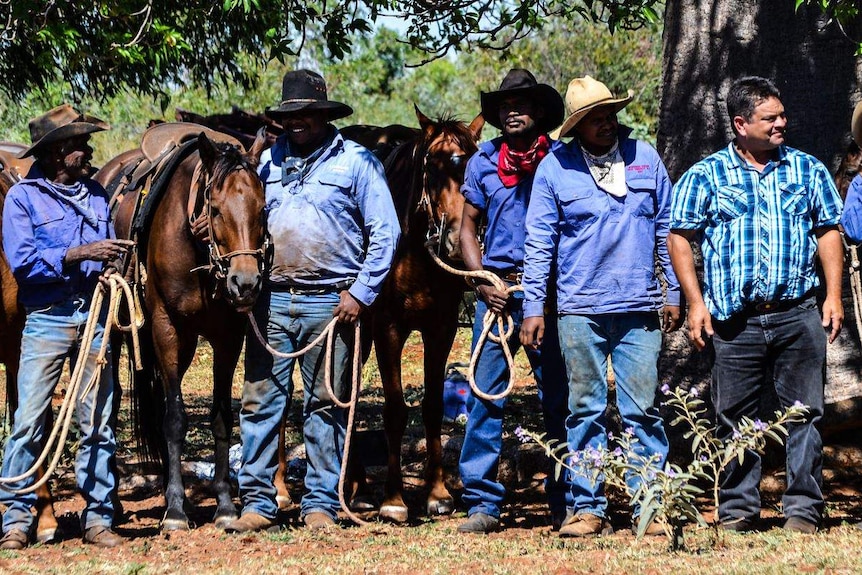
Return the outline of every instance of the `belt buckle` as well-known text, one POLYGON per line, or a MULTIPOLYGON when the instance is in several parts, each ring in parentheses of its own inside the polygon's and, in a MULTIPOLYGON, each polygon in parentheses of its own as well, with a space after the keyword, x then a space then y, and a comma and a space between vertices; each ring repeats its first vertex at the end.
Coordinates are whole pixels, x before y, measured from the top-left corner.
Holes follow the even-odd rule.
POLYGON ((779 307, 779 302, 773 301, 769 301, 765 302, 756 303, 754 307, 756 311, 761 312, 767 312, 775 310, 779 307))

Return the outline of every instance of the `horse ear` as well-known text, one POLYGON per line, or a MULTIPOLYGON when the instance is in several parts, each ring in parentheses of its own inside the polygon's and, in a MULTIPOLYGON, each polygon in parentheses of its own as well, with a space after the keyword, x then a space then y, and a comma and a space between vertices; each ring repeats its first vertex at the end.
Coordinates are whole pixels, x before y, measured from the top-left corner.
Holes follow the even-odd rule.
POLYGON ((253 164, 257 165, 266 143, 266 126, 259 128, 254 141, 248 151, 248 155, 253 164))
POLYGON ((212 173, 212 169, 215 163, 217 155, 216 149, 214 145, 204 132, 201 132, 198 137, 198 147, 201 160, 204 166, 208 172, 212 173))
POLYGON ((470 124, 469 127, 470 132, 473 134, 475 141, 479 142, 482 130, 485 124, 485 120, 482 114, 480 112, 473 120, 470 124))
POLYGON ((421 129, 426 132, 432 131, 434 126, 434 122, 421 111, 418 106, 414 102, 414 107, 416 116, 419 122, 421 129))

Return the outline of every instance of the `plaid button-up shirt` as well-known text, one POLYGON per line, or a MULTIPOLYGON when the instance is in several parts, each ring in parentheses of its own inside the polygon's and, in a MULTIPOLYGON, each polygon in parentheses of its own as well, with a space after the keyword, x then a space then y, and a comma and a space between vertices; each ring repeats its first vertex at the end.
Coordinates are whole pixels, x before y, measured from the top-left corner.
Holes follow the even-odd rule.
POLYGON ((797 299, 818 285, 814 262, 817 246, 815 229, 838 224, 843 204, 826 168, 812 156, 785 146, 778 147, 778 159, 771 162, 760 172, 740 157, 732 144, 701 161, 687 171, 674 188, 671 211, 671 229, 696 230, 703 255, 704 268, 703 293, 707 308, 716 319, 725 320, 751 303, 797 299))

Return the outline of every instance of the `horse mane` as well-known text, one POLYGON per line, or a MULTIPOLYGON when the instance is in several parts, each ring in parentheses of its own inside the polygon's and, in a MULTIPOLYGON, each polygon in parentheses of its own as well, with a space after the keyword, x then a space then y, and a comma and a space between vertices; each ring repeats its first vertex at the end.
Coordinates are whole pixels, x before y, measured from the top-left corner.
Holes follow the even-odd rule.
POLYGON ((250 160, 246 154, 237 147, 228 143, 220 143, 212 142, 217 152, 215 164, 212 171, 213 185, 219 187, 223 185, 228 175, 236 169, 246 169, 252 171, 256 171, 256 164, 250 160))

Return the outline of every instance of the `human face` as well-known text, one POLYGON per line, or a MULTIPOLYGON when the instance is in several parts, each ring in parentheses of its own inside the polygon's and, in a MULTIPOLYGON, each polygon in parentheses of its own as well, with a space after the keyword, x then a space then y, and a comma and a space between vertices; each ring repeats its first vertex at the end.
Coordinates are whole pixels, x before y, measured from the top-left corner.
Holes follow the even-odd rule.
POLYGON ((322 145, 326 138, 328 130, 326 112, 319 110, 307 110, 287 114, 282 117, 281 124, 292 147, 303 156, 310 154, 322 145))
POLYGON ((600 154, 608 152, 617 140, 619 127, 616 110, 611 104, 594 108, 576 124, 575 128, 580 144, 588 151, 594 154, 600 154))
POLYGON ((757 104, 749 119, 737 115, 734 119, 734 124, 739 142, 743 148, 754 152, 772 150, 784 143, 787 121, 784 107, 780 100, 774 97, 770 97, 757 104))
POLYGON ((538 132, 536 121, 544 116, 544 110, 536 105, 533 100, 525 96, 515 96, 504 99, 500 104, 498 114, 505 135, 510 138, 532 137, 538 132))
POLYGON ((65 139, 54 144, 53 154, 57 175, 69 182, 80 180, 90 175, 93 150, 89 144, 90 135, 82 135, 65 139))

